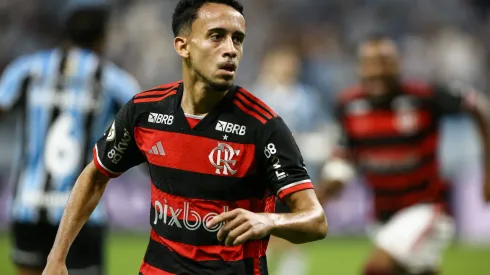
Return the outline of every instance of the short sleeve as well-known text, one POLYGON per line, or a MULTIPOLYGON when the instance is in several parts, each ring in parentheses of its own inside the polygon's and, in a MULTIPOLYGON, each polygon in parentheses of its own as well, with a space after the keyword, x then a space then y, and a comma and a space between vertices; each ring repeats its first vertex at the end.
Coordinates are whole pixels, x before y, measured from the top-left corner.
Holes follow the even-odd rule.
POLYGON ((269 185, 269 188, 281 199, 292 193, 306 189, 312 189, 313 186, 304 163, 303 158, 291 132, 281 118, 275 118, 267 123, 264 130, 260 134, 259 142, 257 146, 258 154, 258 160, 259 168, 269 185))
POLYGON ((105 133, 97 142, 94 147, 94 162, 97 168, 104 174, 109 177, 113 178, 117 177, 132 167, 140 164, 144 162, 145 158, 138 148, 134 138, 133 125, 133 108, 134 106, 131 100, 123 106, 116 116, 115 120, 105 133))
POLYGON ((20 57, 7 66, 0 80, 0 108, 6 109, 10 109, 15 103, 18 98, 19 98, 22 91, 22 86, 27 78, 29 73, 30 67, 30 57, 20 57))
POLYGON ((477 93, 472 87, 465 85, 458 84, 456 85, 446 86, 436 85, 434 89, 433 103, 437 111, 441 115, 451 115, 456 114, 475 108, 476 104, 477 93))

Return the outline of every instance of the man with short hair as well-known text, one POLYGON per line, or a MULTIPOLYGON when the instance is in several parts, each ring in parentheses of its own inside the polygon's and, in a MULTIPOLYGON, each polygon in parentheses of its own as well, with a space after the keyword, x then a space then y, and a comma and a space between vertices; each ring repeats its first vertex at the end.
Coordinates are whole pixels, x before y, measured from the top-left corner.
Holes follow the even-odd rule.
POLYGON ((94 159, 80 175, 65 210, 63 219, 44 274, 66 274, 65 259, 71 243, 100 199, 110 178, 117 177, 133 166, 146 162, 149 166, 152 186, 150 216, 152 229, 148 246, 139 274, 228 274, 261 275, 268 274, 265 254, 269 236, 274 235, 296 243, 301 243, 324 239, 328 230, 325 214, 317 199, 300 153, 288 128, 272 109, 243 88, 233 85, 238 66, 242 57, 245 34, 245 22, 242 5, 237 0, 180 0, 174 12, 172 25, 175 36, 174 43, 175 50, 182 58, 183 80, 160 86, 137 95, 121 109, 112 125, 94 147, 94 159), (274 214, 275 195, 283 200, 293 213, 274 214))

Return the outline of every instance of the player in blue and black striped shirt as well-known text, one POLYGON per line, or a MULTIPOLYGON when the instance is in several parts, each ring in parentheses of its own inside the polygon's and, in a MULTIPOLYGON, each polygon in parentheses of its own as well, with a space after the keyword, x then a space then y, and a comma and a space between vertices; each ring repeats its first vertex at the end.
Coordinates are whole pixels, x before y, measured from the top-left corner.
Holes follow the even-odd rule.
MULTIPOLYGON (((113 121, 115 113, 135 94, 140 90, 139 85, 131 75, 104 59, 102 55, 109 13, 109 7, 105 2, 96 0, 68 1, 64 15, 63 24, 65 39, 63 45, 57 48, 42 51, 16 59, 7 67, 0 81, 0 110, 23 108, 23 137, 18 139, 23 150, 11 207, 13 242, 13 259, 18 269, 18 274, 40 274, 46 263, 46 259, 54 240, 63 209, 77 176, 92 157, 92 148, 99 134, 113 121)), ((73 245, 67 260, 68 270, 77 270, 81 274, 102 274, 102 253, 106 218, 103 205, 99 205, 73 245)))

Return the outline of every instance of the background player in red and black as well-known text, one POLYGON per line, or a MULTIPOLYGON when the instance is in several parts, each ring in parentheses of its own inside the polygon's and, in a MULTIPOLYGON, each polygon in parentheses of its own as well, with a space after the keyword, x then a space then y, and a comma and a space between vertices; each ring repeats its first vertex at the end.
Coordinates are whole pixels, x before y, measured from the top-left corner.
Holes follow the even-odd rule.
MULTIPOLYGON (((490 155, 488 108, 485 98, 468 87, 448 87, 400 80, 396 45, 391 39, 381 36, 376 36, 365 41, 359 48, 361 84, 340 94, 336 113, 342 134, 337 150, 325 166, 323 172, 325 183, 319 191, 319 196, 322 200, 338 192, 344 184, 354 176, 353 165, 362 175, 362 179, 372 190, 374 201, 374 211, 378 226, 375 237, 376 248, 368 262, 364 274, 396 274, 398 266, 413 274, 436 274, 439 264, 439 259, 444 247, 449 241, 453 232, 453 224, 447 210, 448 187, 440 175, 437 154, 439 139, 439 123, 442 117, 453 114, 467 112, 474 118, 482 136, 486 168, 490 165, 488 159, 490 155)), ((485 200, 490 202, 490 168, 485 170, 485 200)), ((463 150, 465 145, 461 145, 457 150, 463 150)))
POLYGON ((160 86, 137 95, 121 109, 112 125, 94 147, 94 161, 80 174, 66 209, 44 274, 66 274, 64 260, 71 243, 100 199, 109 179, 117 176, 134 166, 146 162, 150 170, 152 191, 151 196, 150 222, 152 227, 150 241, 139 273, 147 275, 180 274, 224 274, 263 275, 268 273, 265 255, 268 239, 271 234, 296 243, 308 242, 324 238, 327 232, 326 218, 303 163, 302 157, 289 129, 273 110, 244 89, 232 84, 242 55, 245 26, 241 3, 230 0, 199 1, 181 0, 173 15, 174 45, 177 52, 182 58, 183 81, 160 86), (275 195, 283 200, 293 212, 286 214, 274 214, 275 195))

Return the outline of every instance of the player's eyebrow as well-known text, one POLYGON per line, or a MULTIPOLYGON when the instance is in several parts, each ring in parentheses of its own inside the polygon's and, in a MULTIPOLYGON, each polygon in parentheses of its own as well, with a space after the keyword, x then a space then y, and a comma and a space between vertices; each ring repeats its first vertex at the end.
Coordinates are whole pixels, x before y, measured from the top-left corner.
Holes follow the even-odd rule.
MULTIPOLYGON (((208 34, 213 33, 225 34, 229 32, 229 30, 225 28, 219 27, 215 27, 217 28, 212 28, 208 30, 207 31, 208 34)), ((232 34, 240 36, 241 38, 245 38, 246 34, 244 32, 237 30, 232 32, 234 33, 232 34)))
POLYGON ((236 31, 235 30, 234 35, 238 36, 241 40, 244 40, 246 36, 246 34, 240 31, 236 31))

